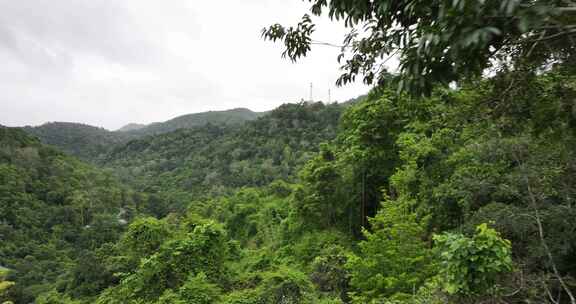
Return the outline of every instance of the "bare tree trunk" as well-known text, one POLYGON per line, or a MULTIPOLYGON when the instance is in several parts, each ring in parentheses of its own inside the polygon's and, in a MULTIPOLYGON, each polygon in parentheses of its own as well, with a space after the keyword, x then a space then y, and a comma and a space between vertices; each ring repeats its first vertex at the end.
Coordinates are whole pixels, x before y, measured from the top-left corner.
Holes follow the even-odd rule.
MULTIPOLYGON (((553 272, 554 276, 558 279, 562 288, 570 298, 570 304, 576 304, 576 299, 568 286, 565 282, 558 270, 553 257, 552 253, 545 240, 544 231, 540 214, 538 207, 538 200, 533 190, 529 179, 527 174, 525 172, 524 178, 530 201, 530 205, 533 210, 534 216, 538 229, 538 233, 540 242, 544 250, 551 265, 553 272)), ((523 163, 515 152, 513 155, 518 163, 523 165, 523 163)))
POLYGON ((570 289, 567 285, 557 269, 556 265, 553 258, 551 251, 548 246, 544 236, 544 232, 540 214, 537 205, 537 200, 533 192, 527 177, 525 177, 525 180, 534 214, 535 219, 538 227, 538 232, 540 241, 543 247, 550 262, 554 275, 556 276, 565 292, 569 296, 571 304, 576 304, 576 299, 570 289))
POLYGON ((365 182, 366 184, 365 178, 366 180, 366 174, 365 169, 363 169, 362 176, 362 193, 361 212, 361 225, 362 227, 366 227, 367 226, 366 219, 366 187, 365 182))

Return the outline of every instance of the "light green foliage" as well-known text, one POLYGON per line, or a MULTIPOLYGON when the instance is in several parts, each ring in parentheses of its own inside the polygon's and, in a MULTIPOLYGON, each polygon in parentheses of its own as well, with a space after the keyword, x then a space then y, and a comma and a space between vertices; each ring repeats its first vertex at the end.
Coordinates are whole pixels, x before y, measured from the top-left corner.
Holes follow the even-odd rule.
POLYGON ((314 230, 297 235, 293 235, 288 239, 286 241, 284 245, 278 253, 288 260, 293 259, 302 263, 307 266, 311 265, 316 257, 330 253, 334 246, 347 248, 351 246, 352 240, 349 236, 337 230, 333 229, 331 230, 314 230))
POLYGON ((476 234, 471 238, 458 234, 449 233, 434 236, 435 242, 440 251, 440 273, 442 277, 444 290, 450 294, 473 295, 480 295, 494 292, 498 277, 512 270, 511 243, 507 240, 501 238, 497 231, 488 227, 486 224, 482 224, 477 227, 476 234))
POLYGON ((81 302, 70 299, 70 297, 66 295, 64 295, 56 291, 51 291, 41 295, 37 298, 35 303, 38 304, 80 304, 81 302))
POLYGON ((299 218, 306 219, 303 225, 325 228, 335 225, 338 219, 345 216, 346 210, 341 207, 345 207, 338 204, 338 198, 340 195, 339 187, 341 178, 337 169, 334 154, 327 145, 321 145, 319 154, 312 160, 308 162, 301 172, 301 179, 303 180, 306 191, 303 191, 296 197, 294 206, 299 218))
POLYGON ((344 302, 339 298, 322 298, 324 299, 316 300, 318 301, 314 303, 323 304, 342 304, 346 303, 344 302))
POLYGON ((226 304, 273 304, 278 303, 295 304, 300 303, 304 304, 309 303, 317 303, 315 298, 313 286, 306 274, 293 268, 285 266, 280 266, 269 271, 263 271, 250 275, 248 288, 245 288, 234 291, 222 297, 219 303, 226 304))
POLYGON ((277 271, 262 273, 262 282, 260 288, 260 300, 265 303, 284 303, 289 304, 304 303, 312 303, 312 294, 313 288, 311 283, 306 274, 294 269, 287 267, 280 267, 277 271))
POLYGON ((208 281, 206 276, 204 273, 200 273, 195 276, 188 279, 184 285, 179 289, 180 296, 186 303, 201 304, 207 304, 214 303, 220 294, 220 290, 218 286, 208 281))
POLYGON ((120 242, 120 246, 123 252, 131 258, 138 262, 142 258, 149 256, 158 250, 161 244, 168 238, 170 233, 166 224, 162 221, 149 217, 144 218, 138 218, 132 222, 123 236, 120 242))
MULTIPOLYGON (((116 303, 117 299, 155 301, 163 296, 165 301, 172 296, 169 290, 178 290, 178 296, 184 301, 192 299, 195 288, 203 284, 206 289, 206 294, 194 300, 202 302, 217 295, 217 288, 213 283, 225 283, 227 273, 225 263, 228 258, 229 245, 226 234, 220 226, 212 222, 201 225, 195 226, 192 232, 183 231, 168 239, 151 255, 142 259, 137 269, 132 273, 123 278, 120 284, 112 288, 99 299, 98 303, 116 303)), ((138 223, 137 227, 143 223, 138 223)))
POLYGON ((187 303, 183 300, 182 300, 178 293, 175 292, 171 289, 167 289, 162 295, 155 303, 158 304, 184 304, 187 303))
MULTIPOLYGON (((238 191, 233 195, 218 199, 212 200, 205 210, 206 215, 217 219, 225 224, 231 238, 235 239, 245 246, 249 247, 265 244, 272 247, 281 245, 288 215, 289 202, 287 196, 291 190, 289 184, 277 182, 276 185, 283 184, 281 192, 281 197, 270 193, 264 189, 260 190, 252 188, 245 188, 238 191)), ((277 188, 275 185, 269 189, 277 188)))
POLYGON ((8 275, 8 270, 7 270, 0 268, 0 298, 1 300, 3 295, 10 287, 14 286, 15 283, 6 279, 7 273, 8 275))
POLYGON ((424 230, 417 222, 415 217, 404 205, 395 205, 391 202, 383 202, 384 206, 375 218, 371 220, 372 232, 366 231, 364 233, 366 240, 359 242, 360 251, 359 255, 352 255, 346 265, 350 273, 350 283, 353 288, 352 298, 355 303, 367 303, 398 299, 407 299, 431 275, 430 252, 423 240, 424 230))
POLYGON ((344 266, 346 256, 344 248, 350 247, 348 236, 336 231, 308 231, 300 226, 295 214, 289 214, 288 211, 295 199, 289 191, 291 186, 284 184, 278 194, 279 182, 267 189, 243 189, 230 197, 213 202, 208 208, 230 229, 231 233, 243 246, 232 266, 232 273, 236 274, 232 286, 238 286, 238 289, 222 297, 223 303, 277 303, 281 297, 288 303, 312 302, 316 303, 318 296, 313 290, 319 288, 330 297, 337 298, 347 293, 347 273, 344 266), (214 210, 211 206, 219 206, 222 210, 214 210), (293 231, 305 232, 301 236, 293 231), (294 225, 298 226, 298 230, 293 230, 294 225), (290 265, 290 267, 277 265, 290 265), (308 279, 308 273, 312 273, 308 279))
POLYGON ((214 284, 208 281, 204 273, 200 273, 195 276, 191 276, 182 287, 179 288, 177 294, 170 289, 166 290, 156 303, 157 304, 208 304, 215 303, 220 294, 220 289, 214 284))
POLYGON ((262 303, 259 297, 258 290, 253 289, 244 290, 234 291, 223 296, 220 302, 222 304, 258 304, 262 303))

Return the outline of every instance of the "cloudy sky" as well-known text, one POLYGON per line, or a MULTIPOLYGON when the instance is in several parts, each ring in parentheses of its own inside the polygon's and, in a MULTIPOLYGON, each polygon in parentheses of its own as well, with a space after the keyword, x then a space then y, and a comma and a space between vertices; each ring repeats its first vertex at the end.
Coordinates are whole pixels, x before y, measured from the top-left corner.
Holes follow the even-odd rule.
MULTIPOLYGON (((51 121, 75 121, 115 129, 129 122, 146 123, 165 120, 188 113, 244 107, 257 111, 269 110, 285 102, 293 102, 309 96, 309 83, 314 83, 315 100, 328 100, 328 89, 332 90, 332 100, 345 100, 367 92, 369 88, 358 83, 337 89, 334 84, 339 72, 336 60, 339 49, 317 45, 310 56, 295 64, 281 58, 281 46, 260 40, 260 30, 271 23, 295 24, 308 8, 307 1, 291 0, 196 1, 192 0, 0 0, 0 124, 11 126, 36 125, 51 121)), ((345 29, 321 18, 314 39, 340 43, 345 29)))

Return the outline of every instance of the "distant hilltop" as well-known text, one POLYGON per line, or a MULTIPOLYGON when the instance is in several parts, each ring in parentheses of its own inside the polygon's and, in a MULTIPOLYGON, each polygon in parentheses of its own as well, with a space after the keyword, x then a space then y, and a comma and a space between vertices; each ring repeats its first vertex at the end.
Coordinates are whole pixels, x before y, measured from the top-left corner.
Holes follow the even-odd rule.
POLYGON ((59 147, 66 152, 86 160, 93 160, 98 156, 103 154, 110 146, 146 136, 163 134, 178 130, 204 126, 208 124, 221 125, 235 125, 257 119, 268 112, 254 112, 245 108, 236 108, 231 110, 202 112, 179 116, 164 122, 157 122, 146 125, 144 124, 130 123, 115 131, 80 123, 66 122, 51 122, 35 127, 27 126, 22 129, 39 138, 43 143, 59 147))
POLYGON ((239 124, 248 121, 256 119, 267 113, 265 112, 254 112, 246 108, 236 108, 234 109, 219 111, 212 111, 197 113, 182 115, 164 122, 157 122, 146 125, 134 124, 132 123, 125 126, 118 130, 119 132, 123 132, 137 136, 156 135, 171 132, 180 129, 184 129, 207 125, 205 124, 230 125, 239 124))
POLYGON ((137 130, 146 127, 146 125, 144 124, 132 123, 130 123, 122 127, 115 131, 121 132, 125 132, 137 130))

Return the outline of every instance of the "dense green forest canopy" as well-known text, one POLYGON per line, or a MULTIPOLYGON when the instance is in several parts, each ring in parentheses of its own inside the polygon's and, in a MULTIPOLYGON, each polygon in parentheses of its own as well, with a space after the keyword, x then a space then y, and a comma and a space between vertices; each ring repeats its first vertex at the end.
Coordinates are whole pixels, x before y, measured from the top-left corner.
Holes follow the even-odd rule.
POLYGON ((337 131, 338 119, 344 107, 337 104, 325 105, 321 103, 284 104, 257 120, 247 122, 240 126, 233 126, 212 124, 190 129, 183 129, 167 134, 142 138, 114 148, 103 159, 103 165, 112 169, 124 180, 132 184, 138 189, 162 196, 175 205, 170 208, 176 208, 201 197, 229 193, 231 189, 237 189, 244 186, 264 186, 277 179, 288 181, 293 181, 297 171, 317 150, 320 143, 335 138, 337 131))
POLYGON ((106 152, 111 146, 125 142, 131 138, 125 134, 120 134, 106 130, 106 129, 78 123, 55 122, 51 123, 47 123, 37 127, 28 127, 22 128, 27 132, 39 138, 43 143, 55 146, 67 153, 78 157, 85 160, 93 160, 99 158, 97 157, 106 152))
POLYGON ((7 298, 19 303, 29 303, 39 294, 58 286, 71 293, 94 294, 102 287, 115 281, 111 273, 103 272, 97 267, 91 269, 97 259, 97 251, 103 244, 117 241, 126 224, 137 214, 145 211, 146 196, 138 194, 117 182, 113 176, 64 154, 54 148, 46 146, 19 129, 0 127, 0 265, 7 267, 7 280, 17 283, 6 292, 7 298))
POLYGON ((43 143, 55 146, 70 154, 83 160, 95 163, 101 161, 105 154, 113 147, 124 144, 132 140, 152 135, 164 134, 181 129, 188 129, 212 124, 222 126, 236 126, 264 115, 266 112, 255 112, 242 108, 223 111, 213 111, 183 115, 164 122, 154 123, 147 125, 130 124, 116 131, 110 131, 103 128, 77 123, 58 122, 48 123, 35 127, 26 126, 24 130, 40 139, 43 143))
POLYGON ((211 111, 207 112, 183 115, 164 122, 154 123, 147 125, 134 128, 131 130, 122 130, 125 132, 135 137, 150 135, 154 135, 166 133, 180 129, 184 129, 202 126, 207 124, 226 125, 232 126, 241 124, 247 121, 253 120, 266 114, 266 112, 254 112, 245 108, 238 108, 224 111, 211 111))
MULTIPOLYGON (((342 84, 362 72, 368 80, 395 79, 401 82, 382 82, 366 96, 343 105, 308 102, 286 105, 233 126, 209 122, 111 144, 104 151, 97 148, 107 137, 77 144, 84 150, 66 150, 90 158, 91 166, 42 142, 19 129, 0 127, 0 300, 21 304, 185 304, 298 304, 352 304, 529 303, 576 304, 576 71, 574 67, 574 4, 569 1, 388 1, 310 0, 314 15, 327 11, 333 19, 344 19, 348 26, 367 25, 367 39, 352 32, 346 42, 354 57, 346 63, 342 84), (381 55, 398 53, 402 64, 398 77, 372 71, 381 55), (496 70, 485 73, 494 59, 496 70)), ((287 56, 294 60, 308 53, 314 28, 308 16, 295 29, 276 25, 264 31, 266 38, 284 40, 287 56)), ((76 148, 73 140, 53 143, 62 148, 76 148)), ((53 128, 56 138, 70 130, 53 128)), ((102 133, 99 129, 81 128, 85 132, 102 133)))
POLYGON ((374 90, 369 96, 348 106, 302 103, 283 106, 239 128, 211 125, 143 138, 116 147, 103 159, 107 174, 45 146, 19 130, 3 128, 3 186, 3 238, 0 264, 11 269, 3 284, 2 298, 24 304, 34 298, 39 303, 483 303, 490 300, 499 303, 570 303, 576 284, 576 247, 573 199, 576 193, 576 118, 575 114, 576 78, 570 70, 559 66, 545 73, 522 73, 523 78, 502 102, 502 76, 474 81, 457 90, 438 88, 430 97, 419 98, 396 94, 394 88, 374 90), (117 184, 112 173, 138 191, 117 184), (213 172, 211 183, 202 183, 213 172), (68 164, 68 172, 56 167, 68 164), (34 218, 33 224, 19 224, 34 218))

